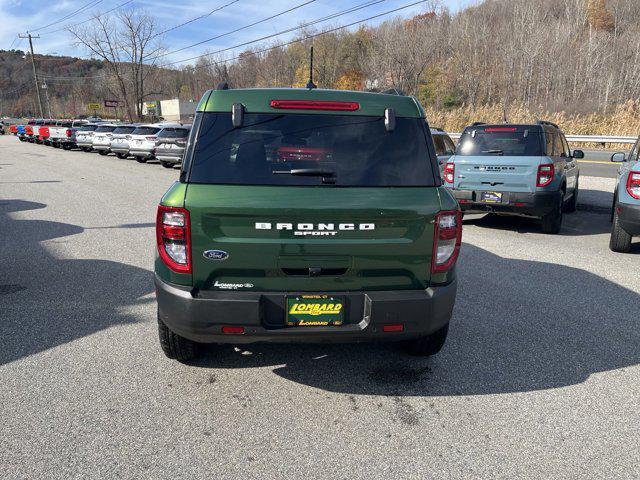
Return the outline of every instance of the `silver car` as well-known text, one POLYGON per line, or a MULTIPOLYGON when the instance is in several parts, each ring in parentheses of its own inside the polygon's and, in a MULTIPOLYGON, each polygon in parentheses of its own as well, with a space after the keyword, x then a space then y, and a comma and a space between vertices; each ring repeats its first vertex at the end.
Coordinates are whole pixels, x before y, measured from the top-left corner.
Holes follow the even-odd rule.
POLYGON ((104 124, 99 125, 93 133, 92 142, 92 149, 96 151, 101 155, 106 155, 110 152, 110 148, 111 140, 113 132, 118 126, 115 124, 104 123, 104 124))
POLYGON ((118 158, 123 159, 127 158, 129 151, 129 142, 132 132, 141 124, 130 124, 126 125, 119 125, 112 133, 110 146, 110 150, 115 153, 118 158))
POLYGON ((154 124, 147 124, 139 126, 131 133, 129 141, 129 154, 135 157, 137 162, 144 163, 151 159, 155 158, 155 150, 158 133, 164 128, 171 127, 179 127, 179 124, 159 123, 154 124))
POLYGON ((94 131, 98 128, 99 124, 93 123, 89 123, 78 128, 76 132, 76 145, 82 150, 86 152, 90 152, 92 150, 93 144, 92 140, 94 131))

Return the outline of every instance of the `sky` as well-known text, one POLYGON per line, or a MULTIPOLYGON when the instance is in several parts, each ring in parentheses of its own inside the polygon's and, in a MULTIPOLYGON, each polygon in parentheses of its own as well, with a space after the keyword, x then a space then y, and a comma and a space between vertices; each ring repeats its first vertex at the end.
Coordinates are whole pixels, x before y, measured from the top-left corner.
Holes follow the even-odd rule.
MULTIPOLYGON (((28 49, 28 40, 18 38, 19 33, 29 32, 42 38, 34 39, 34 52, 42 54, 67 55, 88 58, 88 52, 82 48, 74 45, 71 34, 63 30, 65 26, 82 22, 98 12, 102 13, 115 8, 126 2, 122 8, 142 8, 155 17, 162 30, 168 29, 225 6, 207 17, 192 22, 166 33, 163 42, 169 52, 179 49, 266 18, 306 2, 310 3, 281 16, 260 24, 197 46, 190 47, 162 58, 162 63, 194 63, 185 60, 205 52, 224 49, 309 22, 374 0, 154 0, 36 0, 0 0, 0 50, 15 48, 28 49)), ((382 0, 378 3, 318 24, 317 28, 338 26, 358 21, 412 3, 418 0, 382 0)), ((425 11, 427 1, 392 14, 368 21, 367 24, 376 24, 395 16, 411 16, 425 11)), ((441 4, 454 11, 477 0, 440 0, 441 4)), ((294 33, 288 33, 268 40, 262 44, 287 41, 294 33)), ((225 52, 226 58, 239 54, 245 47, 225 52)))

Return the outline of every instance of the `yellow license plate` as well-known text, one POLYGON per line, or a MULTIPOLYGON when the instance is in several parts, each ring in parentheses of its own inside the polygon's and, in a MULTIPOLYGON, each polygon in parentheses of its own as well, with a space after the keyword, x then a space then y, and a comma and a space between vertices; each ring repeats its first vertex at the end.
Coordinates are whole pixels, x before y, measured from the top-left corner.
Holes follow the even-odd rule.
POLYGON ((286 300, 286 324, 289 326, 337 326, 342 325, 344 318, 344 299, 340 297, 335 297, 327 295, 301 295, 297 296, 289 296, 286 300))

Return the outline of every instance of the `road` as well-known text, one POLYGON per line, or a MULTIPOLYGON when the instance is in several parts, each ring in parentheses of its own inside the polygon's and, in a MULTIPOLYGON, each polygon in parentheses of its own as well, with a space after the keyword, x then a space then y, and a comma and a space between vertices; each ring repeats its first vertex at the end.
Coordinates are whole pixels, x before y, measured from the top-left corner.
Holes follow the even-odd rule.
POLYGON ((618 150, 585 150, 585 159, 578 161, 580 168, 581 175, 587 176, 611 178, 616 178, 617 176, 618 164, 611 162, 611 155, 617 151, 628 152, 629 150, 628 146, 624 146, 625 148, 618 150))
POLYGON ((409 358, 393 345, 211 347, 206 358, 190 366, 167 360, 158 347, 152 274, 155 205, 167 186, 177 178, 177 171, 94 154, 60 151, 3 137, 0 141, 0 399, 2 410, 0 433, 0 477, 13 479, 124 478, 218 479, 437 478, 637 478, 640 474, 640 331, 638 327, 640 280, 640 247, 628 256, 608 251, 609 216, 583 210, 568 216, 561 236, 542 235, 534 221, 474 217, 466 221, 459 270, 460 286, 449 340, 442 353, 431 359, 409 358))

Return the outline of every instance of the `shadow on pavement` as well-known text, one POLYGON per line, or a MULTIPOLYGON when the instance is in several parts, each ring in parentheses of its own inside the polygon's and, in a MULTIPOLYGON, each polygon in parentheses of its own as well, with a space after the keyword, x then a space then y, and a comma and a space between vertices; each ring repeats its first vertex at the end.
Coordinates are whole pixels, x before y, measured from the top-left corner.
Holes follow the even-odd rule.
POLYGON ((54 257, 40 242, 51 240, 64 243, 64 237, 80 234, 84 229, 75 225, 39 220, 15 220, 9 213, 44 208, 44 204, 18 200, 0 200, 0 259, 0 364, 10 362, 72 341, 110 327, 139 321, 135 316, 121 312, 125 308, 155 300, 139 298, 153 292, 152 274, 147 270, 108 260, 63 259, 54 257))
POLYGON ((409 357, 393 344, 371 345, 286 345, 264 344, 243 346, 237 349, 227 346, 209 346, 206 358, 195 365, 205 368, 239 369, 257 367, 273 366, 275 374, 292 381, 328 391, 356 394, 403 396, 477 395, 532 391, 573 385, 583 382, 593 374, 637 365, 640 361, 640 330, 637 326, 637 309, 629 306, 640 305, 640 295, 584 270, 549 263, 506 259, 465 243, 461 260, 458 298, 448 340, 442 352, 431 359, 409 357))

